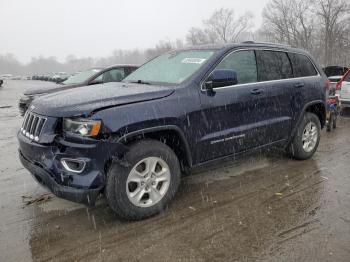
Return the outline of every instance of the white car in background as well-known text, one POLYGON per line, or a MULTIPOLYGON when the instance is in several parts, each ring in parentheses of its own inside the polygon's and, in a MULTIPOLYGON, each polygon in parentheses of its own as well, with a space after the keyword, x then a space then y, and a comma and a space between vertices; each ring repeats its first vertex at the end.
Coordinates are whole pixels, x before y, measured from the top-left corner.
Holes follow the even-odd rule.
POLYGON ((341 108, 350 107, 350 70, 348 71, 347 71, 341 79, 341 80, 336 83, 336 90, 340 90, 339 93, 339 99, 341 103, 341 108))
POLYGON ((5 80, 5 79, 9 79, 13 76, 10 74, 2 74, 1 76, 0 74, 0 79, 5 80))
POLYGON ((340 82, 343 77, 343 75, 338 75, 340 76, 332 76, 328 77, 328 78, 330 82, 330 90, 335 90, 335 95, 340 95, 340 88, 338 87, 338 83, 340 82))

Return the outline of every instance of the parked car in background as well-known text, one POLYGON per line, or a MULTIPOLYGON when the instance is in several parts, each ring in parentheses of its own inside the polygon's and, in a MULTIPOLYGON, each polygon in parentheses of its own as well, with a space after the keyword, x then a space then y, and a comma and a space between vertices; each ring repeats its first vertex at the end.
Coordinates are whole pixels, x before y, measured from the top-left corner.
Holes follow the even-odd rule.
POLYGON ((0 79, 5 80, 6 79, 10 79, 12 76, 12 74, 2 74, 0 77, 0 79))
POLYGON ((348 68, 347 67, 337 66, 328 66, 324 68, 323 69, 323 70, 325 73, 327 77, 334 76, 344 75, 348 70, 348 68))
POLYGON ((340 92, 340 88, 338 82, 340 82, 343 76, 344 75, 339 75, 341 76, 332 76, 328 77, 328 78, 330 82, 330 89, 334 89, 335 90, 335 94, 338 95, 340 92))
POLYGON ((82 87, 40 97, 33 101, 18 133, 20 160, 38 182, 46 186, 57 196, 79 202, 94 204, 97 196, 103 192, 110 207, 121 217, 132 220, 146 218, 158 213, 169 204, 177 192, 182 172, 222 158, 265 147, 276 146, 286 149, 292 157, 302 160, 312 157, 318 147, 321 131, 325 124, 326 112, 326 94, 330 84, 323 71, 306 52, 286 46, 262 43, 247 42, 239 44, 213 45, 187 48, 166 53, 146 63, 119 83, 82 87))
POLYGON ((13 76, 9 79, 14 80, 21 80, 22 78, 22 76, 18 75, 17 76, 13 76))
POLYGON ((112 82, 118 82, 122 80, 132 72, 139 67, 135 65, 115 65, 105 68, 93 68, 76 74, 70 77, 66 80, 58 85, 53 86, 49 87, 44 87, 29 89, 25 91, 19 102, 19 106, 20 114, 23 116, 32 100, 36 97, 57 92, 64 90, 75 88, 83 86, 87 86, 105 83, 112 82))
POLYGON ((38 79, 38 80, 43 81, 44 81, 45 74, 39 74, 38 79))
POLYGON ((344 108, 350 107, 350 70, 348 70, 341 79, 341 80, 337 82, 336 87, 338 95, 339 93, 339 98, 342 110, 344 108))
POLYGON ((44 75, 43 80, 46 81, 50 81, 51 77, 52 79, 53 73, 48 73, 44 75))
POLYGON ((52 77, 52 81, 56 83, 60 83, 65 81, 66 80, 71 76, 73 75, 71 74, 69 74, 65 72, 61 72, 54 74, 54 76, 52 77))

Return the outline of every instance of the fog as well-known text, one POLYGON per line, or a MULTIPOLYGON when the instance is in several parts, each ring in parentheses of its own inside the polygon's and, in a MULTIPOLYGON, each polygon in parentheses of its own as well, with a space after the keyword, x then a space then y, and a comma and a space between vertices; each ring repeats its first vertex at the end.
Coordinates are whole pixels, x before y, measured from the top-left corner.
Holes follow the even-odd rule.
POLYGON ((350 60, 350 9, 348 0, 321 0, 309 2, 305 0, 254 0, 240 1, 219 0, 215 1, 181 0, 175 2, 155 0, 151 1, 115 1, 109 0, 95 1, 69 0, 55 1, 22 1, 16 0, 10 1, 0 0, 1 7, 0 26, 0 74, 27 75, 62 71, 72 73, 92 67, 124 63, 141 64, 150 59, 167 51, 193 45, 230 43, 250 40, 285 44, 308 51, 322 66, 336 65, 348 67, 350 60))
POLYGON ((238 16, 248 10, 254 14, 254 23, 257 27, 261 22, 261 12, 268 0, 253 0, 241 1, 219 0, 215 1, 185 0, 170 1, 154 0, 150 1, 132 0, 110 0, 92 1, 76 0, 72 1, 66 0, 55 1, 39 0, 34 1, 8 0, 0 0, 1 7, 0 26, 0 54, 13 53, 18 60, 24 63, 30 62, 31 58, 41 55, 46 56, 54 56, 60 61, 64 61, 67 56, 72 54, 78 57, 103 57, 109 55, 113 50, 120 49, 148 48, 152 47, 161 40, 170 40, 183 39, 190 28, 194 26, 200 26, 203 19, 207 19, 215 10, 222 7, 234 9, 238 16))

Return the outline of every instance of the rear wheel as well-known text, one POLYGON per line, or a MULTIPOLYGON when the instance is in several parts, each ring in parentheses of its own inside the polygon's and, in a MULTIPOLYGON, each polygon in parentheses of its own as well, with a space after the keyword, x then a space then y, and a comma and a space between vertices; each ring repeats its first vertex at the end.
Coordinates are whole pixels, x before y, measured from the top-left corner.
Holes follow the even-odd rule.
POLYGON ((303 117, 298 127, 295 135, 289 147, 289 151, 292 157, 296 159, 301 160, 309 159, 314 154, 317 149, 320 139, 321 126, 319 119, 314 113, 306 112, 303 117))
POLYGON ((108 173, 106 192, 107 201, 112 210, 118 215, 126 219, 135 220, 146 218, 156 214, 163 210, 170 202, 174 196, 179 186, 181 173, 179 162, 176 155, 167 145, 155 140, 146 140, 137 142, 131 146, 125 157, 125 164, 116 163, 112 165, 108 173))

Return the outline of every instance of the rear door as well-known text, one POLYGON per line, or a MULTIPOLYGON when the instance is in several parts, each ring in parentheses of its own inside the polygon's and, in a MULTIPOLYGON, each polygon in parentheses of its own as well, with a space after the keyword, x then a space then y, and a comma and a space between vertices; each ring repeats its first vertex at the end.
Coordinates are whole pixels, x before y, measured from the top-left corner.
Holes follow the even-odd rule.
POLYGON ((291 104, 293 116, 292 119, 293 123, 297 121, 300 115, 303 111, 303 108, 306 103, 311 101, 318 97, 321 99, 320 94, 318 93, 321 88, 320 83, 322 83, 322 80, 310 59, 306 55, 295 53, 290 52, 288 55, 292 63, 293 72, 294 78, 292 83, 293 85, 293 89, 291 97, 291 104), (315 77, 319 77, 321 81, 316 81, 315 77))
POLYGON ((290 61, 286 53, 282 51, 264 50, 257 50, 256 53, 258 69, 258 75, 259 81, 266 89, 267 100, 266 109, 266 117, 265 128, 266 132, 264 136, 265 140, 264 143, 267 144, 282 140, 288 138, 291 127, 292 110, 291 97, 293 90, 293 81, 291 81, 293 77, 292 69, 290 61))

